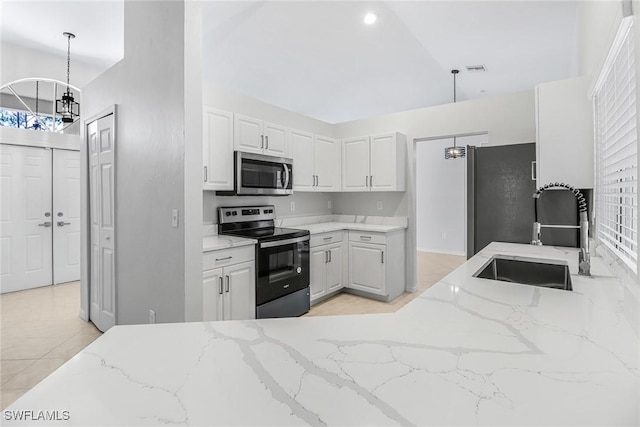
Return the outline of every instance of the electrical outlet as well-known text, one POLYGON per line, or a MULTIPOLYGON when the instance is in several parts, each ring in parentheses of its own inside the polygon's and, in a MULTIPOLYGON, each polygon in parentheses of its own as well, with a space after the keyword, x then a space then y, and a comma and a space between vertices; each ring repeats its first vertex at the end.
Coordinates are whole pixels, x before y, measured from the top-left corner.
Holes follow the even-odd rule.
POLYGON ((154 310, 149 310, 149 323, 151 324, 155 324, 156 322, 156 314, 154 310))
POLYGON ((332 201, 330 200, 329 199, 327 205, 329 210, 330 209, 332 208, 332 201))
POLYGON ((447 235, 446 232, 442 232, 441 234, 441 238, 442 240, 446 240, 447 239, 447 235))
POLYGON ((295 211, 295 203, 296 202, 292 201, 290 203, 290 210, 291 212, 295 211))
POLYGON ((381 210, 383 209, 383 205, 382 201, 377 201, 377 210, 381 210))
POLYGON ((171 226, 175 228, 179 227, 178 226, 179 216, 178 209, 172 209, 171 214, 171 226))

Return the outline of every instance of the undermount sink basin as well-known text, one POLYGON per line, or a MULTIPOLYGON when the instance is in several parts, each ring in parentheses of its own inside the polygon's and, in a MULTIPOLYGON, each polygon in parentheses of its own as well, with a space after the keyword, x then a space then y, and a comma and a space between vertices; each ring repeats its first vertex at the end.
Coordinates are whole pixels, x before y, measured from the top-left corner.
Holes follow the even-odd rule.
POLYGON ((564 261, 552 260, 504 255, 494 255, 491 259, 478 270, 473 276, 487 279, 552 288, 571 291, 572 287, 570 274, 567 263, 564 261))

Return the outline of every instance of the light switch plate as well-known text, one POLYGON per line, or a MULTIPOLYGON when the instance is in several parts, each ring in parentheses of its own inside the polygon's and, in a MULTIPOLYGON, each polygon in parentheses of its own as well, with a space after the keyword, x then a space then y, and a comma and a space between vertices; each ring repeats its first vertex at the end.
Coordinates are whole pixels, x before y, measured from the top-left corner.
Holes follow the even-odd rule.
POLYGON ((292 201, 290 203, 290 211, 293 211, 291 212, 295 211, 295 203, 296 202, 292 201))
POLYGON ((382 201, 377 201, 377 210, 381 210, 383 209, 383 205, 382 201))
POLYGON ((155 324, 156 322, 156 314, 154 310, 149 310, 149 323, 151 324, 155 324))
POLYGON ((332 201, 330 200, 328 200, 328 204, 326 205, 328 205, 328 209, 331 209, 332 207, 332 201))

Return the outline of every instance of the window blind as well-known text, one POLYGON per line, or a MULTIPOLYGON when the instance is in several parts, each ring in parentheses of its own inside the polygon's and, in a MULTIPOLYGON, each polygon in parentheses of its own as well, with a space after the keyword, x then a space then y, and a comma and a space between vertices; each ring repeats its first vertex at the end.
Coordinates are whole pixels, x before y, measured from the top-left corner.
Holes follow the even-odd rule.
POLYGON ((638 165, 636 109, 636 82, 632 22, 611 53, 594 93, 594 103, 596 167, 596 238, 635 273, 637 273, 638 255, 638 165))

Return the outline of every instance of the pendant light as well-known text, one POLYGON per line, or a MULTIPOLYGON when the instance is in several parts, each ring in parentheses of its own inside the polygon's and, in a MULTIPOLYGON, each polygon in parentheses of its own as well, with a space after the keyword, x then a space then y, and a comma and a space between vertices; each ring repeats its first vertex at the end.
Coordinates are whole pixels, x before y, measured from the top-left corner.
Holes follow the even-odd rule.
MULTIPOLYGON (((466 147, 462 146, 456 146, 456 136, 453 137, 454 145, 451 147, 447 147, 444 149, 445 159, 451 159, 464 158, 466 154, 466 147)), ((460 71, 454 68, 451 72, 453 76, 453 98, 454 104, 456 101, 456 76, 460 71)))
POLYGON ((61 115, 62 121, 64 123, 72 123, 79 115, 79 104, 74 99, 73 94, 70 90, 69 83, 70 85, 70 42, 71 38, 75 38, 75 34, 68 32, 64 32, 63 34, 68 40, 67 63, 67 91, 63 94, 61 99, 56 100, 56 113, 61 115))

